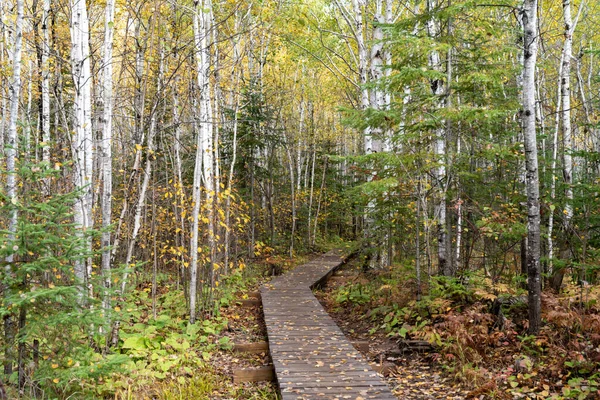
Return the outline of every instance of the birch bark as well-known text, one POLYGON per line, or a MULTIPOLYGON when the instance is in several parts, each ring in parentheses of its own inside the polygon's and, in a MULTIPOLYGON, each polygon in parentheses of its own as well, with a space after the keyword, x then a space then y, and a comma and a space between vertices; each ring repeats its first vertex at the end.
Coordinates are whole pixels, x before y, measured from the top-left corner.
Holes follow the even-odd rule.
MULTIPOLYGON (((435 213, 437 221, 438 245, 438 270, 440 274, 447 276, 452 276, 452 268, 447 256, 447 246, 446 211, 446 154, 445 121, 440 121, 435 133, 434 148, 434 154, 438 165, 434 168, 433 173, 436 186, 435 213)), ((445 88, 442 79, 432 79, 430 82, 432 94, 438 98, 438 108, 445 108, 445 101, 443 97, 445 93, 445 88)), ((432 50, 429 55, 429 67, 440 74, 444 71, 439 52, 436 50, 432 50)), ((440 31, 440 24, 436 17, 430 17, 427 23, 427 30, 428 36, 432 39, 438 38, 440 31)), ((435 12, 439 5, 437 0, 427 0, 427 9, 429 13, 435 12)))
MULTIPOLYGON (((42 112, 40 119, 42 138, 42 162, 50 163, 50 74, 49 58, 50 54, 50 38, 48 25, 50 22, 50 12, 51 0, 44 0, 42 22, 42 36, 43 36, 41 60, 41 98, 42 104, 41 108, 42 112)), ((47 191, 48 182, 46 182, 45 188, 47 191)))
MULTIPOLYGON (((193 199, 194 209, 192 235, 190 249, 191 253, 190 298, 190 322, 194 323, 196 319, 197 298, 198 236, 200 205, 202 198, 201 184, 204 183, 206 211, 207 209, 209 245, 211 249, 211 257, 214 249, 214 224, 212 211, 214 206, 213 137, 212 113, 210 76, 211 70, 210 44, 209 40, 212 27, 212 4, 209 0, 195 2, 195 12, 193 25, 197 70, 197 83, 200 93, 197 114, 199 132, 198 132, 194 180, 193 199)), ((212 258, 208 273, 209 284, 212 289, 213 282, 212 258)))
MULTIPOLYGON (((16 5, 16 9, 17 13, 15 21, 14 38, 14 43, 12 55, 12 77, 10 83, 9 90, 10 102, 9 106, 10 110, 9 117, 6 141, 4 149, 6 160, 6 169, 7 173, 6 184, 6 194, 9 201, 12 206, 10 210, 8 230, 8 241, 11 242, 15 240, 16 236, 18 212, 16 205, 18 200, 17 195, 16 163, 18 146, 17 133, 17 123, 19 111, 19 102, 22 83, 21 76, 22 43, 23 35, 23 18, 24 0, 17 0, 16 5)), ((11 375, 15 356, 13 348, 15 338, 13 317, 10 313, 3 316, 4 322, 5 350, 4 371, 6 375, 11 375)), ((4 274, 5 273, 10 275, 14 258, 12 253, 5 258, 4 274)), ((5 296, 7 288, 2 288, 5 296)))
MULTIPOLYGON (((77 229, 77 234, 84 244, 83 251, 87 253, 91 250, 91 240, 86 232, 93 227, 92 214, 93 142, 92 129, 91 96, 91 85, 92 81, 90 68, 89 23, 85 0, 71 0, 71 59, 75 93, 73 105, 73 126, 72 155, 74 159, 73 178, 73 185, 81 191, 74 205, 74 222, 77 229)), ((85 287, 90 295, 92 288, 88 280, 91 266, 85 256, 75 261, 75 276, 80 286, 80 297, 83 301, 85 287)))
POLYGON ((526 168, 527 214, 528 212, 526 258, 527 262, 528 286, 529 330, 529 334, 538 334, 541 322, 540 234, 539 178, 537 148, 535 110, 535 70, 538 50, 537 23, 537 0, 524 0, 522 10, 524 57, 522 113, 526 168))
POLYGON ((105 8, 103 55, 103 67, 99 100, 101 112, 101 116, 98 126, 102 138, 100 146, 101 150, 102 186, 102 226, 103 230, 101 239, 102 251, 102 268, 104 290, 103 297, 103 308, 107 316, 110 309, 110 299, 109 290, 111 286, 111 254, 110 250, 111 238, 110 228, 112 217, 112 130, 113 82, 112 78, 113 70, 112 64, 113 44, 113 32, 115 5, 113 0, 107 0, 105 8))

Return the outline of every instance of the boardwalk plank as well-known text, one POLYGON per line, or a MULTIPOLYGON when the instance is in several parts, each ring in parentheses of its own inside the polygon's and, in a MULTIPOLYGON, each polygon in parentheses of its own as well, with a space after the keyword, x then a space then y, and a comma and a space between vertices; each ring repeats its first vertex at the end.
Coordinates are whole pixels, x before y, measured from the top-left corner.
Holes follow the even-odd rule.
POLYGON ((261 288, 261 296, 269 341, 269 348, 283 400, 340 399, 365 400, 369 399, 386 400, 396 399, 382 379, 382 376, 374 371, 362 356, 346 338, 312 293, 311 288, 333 272, 344 260, 333 251, 297 268, 292 272, 276 278, 261 288))

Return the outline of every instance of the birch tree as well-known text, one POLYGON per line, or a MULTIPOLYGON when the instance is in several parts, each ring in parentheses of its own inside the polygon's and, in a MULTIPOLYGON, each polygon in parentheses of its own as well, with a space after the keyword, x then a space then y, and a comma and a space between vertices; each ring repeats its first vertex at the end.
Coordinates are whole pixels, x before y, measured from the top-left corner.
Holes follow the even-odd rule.
POLYGON ((566 202, 564 212, 564 227, 568 237, 570 234, 570 227, 573 216, 573 190, 572 186, 573 182, 573 163, 572 158, 573 144, 571 118, 571 98, 570 78, 571 70, 573 22, 571 12, 571 0, 563 0, 564 33, 565 37, 563 50, 562 65, 562 72, 560 77, 561 97, 561 104, 562 108, 561 113, 563 129, 563 175, 566 188, 565 189, 566 202))
POLYGON ((524 0, 521 12, 521 17, 523 24, 523 49, 524 53, 523 82, 522 114, 526 169, 527 213, 527 237, 526 258, 528 281, 529 334, 538 334, 541 323, 540 235, 540 215, 539 182, 535 111, 535 73, 538 49, 537 8, 538 0, 524 0))
MULTIPOLYGON (((450 261, 447 256, 448 251, 447 244, 448 240, 446 222, 446 144, 445 129, 446 123, 443 121, 438 121, 433 142, 433 149, 437 164, 433 171, 433 175, 436 186, 435 203, 435 214, 437 222, 438 242, 438 269, 439 273, 448 276, 452 276, 452 267, 450 261)), ((445 103, 444 96, 446 91, 443 79, 439 78, 430 79, 431 92, 437 99, 439 109, 445 107, 445 103)), ((431 69, 441 75, 443 72, 443 66, 439 51, 433 49, 429 54, 429 65, 431 69)), ((427 33, 430 38, 434 40, 440 35, 440 22, 435 16, 430 15, 427 24, 427 33)), ((427 11, 431 14, 437 12, 439 5, 437 0, 427 0, 427 11)))
MULTIPOLYGON (((50 50, 50 36, 49 31, 50 17, 50 12, 51 0, 44 0, 43 6, 42 29, 41 74, 41 99, 42 103, 40 120, 42 136, 42 160, 48 164, 50 161, 50 78, 50 68, 49 64, 50 50)), ((47 182, 46 188, 49 186, 47 182)))
MULTIPOLYGON (((201 185, 204 184, 206 206, 208 222, 208 232, 211 252, 213 256, 214 242, 213 200, 214 195, 213 148, 213 135, 211 93, 210 75, 211 71, 210 42, 210 33, 212 28, 212 5, 210 0, 205 0, 204 2, 196 1, 195 5, 193 21, 197 84, 200 92, 200 97, 198 101, 197 120, 198 132, 195 165, 194 170, 193 194, 192 201, 194 205, 190 251, 190 303, 190 323, 194 323, 196 319, 197 306, 198 238, 200 204, 202 200, 202 194, 201 185)), ((209 272, 209 283, 212 287, 212 278, 213 269, 211 264, 209 272)))
MULTIPOLYGON (((6 160, 6 195, 11 205, 8 226, 8 242, 14 242, 16 238, 18 213, 16 206, 18 201, 17 194, 17 170, 16 166, 18 145, 17 126, 19 111, 19 103, 22 84, 21 79, 21 65, 22 53, 24 0, 17 0, 13 50, 12 57, 12 76, 9 87, 10 105, 10 110, 6 141, 4 148, 6 160)), ((4 371, 6 375, 11 375, 14 356, 12 349, 14 338, 14 324, 13 317, 9 314, 4 316, 4 330, 6 346, 5 350, 4 371)), ((10 275, 14 258, 12 253, 6 257, 5 273, 10 275)), ((2 288, 5 296, 7 288, 2 288)))
POLYGON ((98 129, 101 133, 101 140, 102 196, 102 226, 103 230, 101 242, 102 246, 102 268, 104 287, 103 307, 106 313, 110 310, 110 297, 108 291, 111 286, 111 254, 110 250, 111 238, 110 228, 112 216, 112 130, 113 82, 112 78, 113 70, 113 32, 115 7, 114 0, 107 0, 105 10, 103 54, 102 75, 100 87, 99 106, 101 113, 98 129))
MULTIPOLYGON (((91 240, 88 235, 88 231, 93 227, 92 205, 93 150, 91 95, 91 86, 92 82, 90 66, 89 23, 85 0, 71 0, 71 60, 75 94, 73 102, 73 133, 71 150, 74 161, 73 176, 73 185, 81 191, 74 205, 74 222, 77 228, 78 235, 85 244, 84 250, 88 252, 91 248, 91 240)), ((85 287, 91 295, 91 284, 87 281, 91 273, 91 264, 83 257, 75 262, 75 276, 80 286, 80 295, 83 301, 85 287)))

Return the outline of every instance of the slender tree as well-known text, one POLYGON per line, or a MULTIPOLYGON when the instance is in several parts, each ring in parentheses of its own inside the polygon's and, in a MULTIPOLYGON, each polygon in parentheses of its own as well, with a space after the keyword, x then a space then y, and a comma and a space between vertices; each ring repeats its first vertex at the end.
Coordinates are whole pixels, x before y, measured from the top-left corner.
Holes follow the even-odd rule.
MULTIPOLYGON (((439 121, 438 126, 435 131, 435 137, 433 141, 434 152, 437 164, 433 172, 436 188, 435 217, 436 215, 438 238, 438 269, 439 273, 448 276, 452 276, 452 268, 450 260, 448 258, 448 239, 446 222, 446 121, 439 121)), ((437 98, 439 110, 445 107, 445 100, 446 88, 442 79, 437 77, 430 80, 430 84, 432 93, 437 98)), ((432 40, 436 40, 440 34, 440 21, 435 15, 431 15, 427 22, 427 31, 428 35, 432 40)), ((441 75, 443 72, 443 66, 439 51, 434 48, 429 54, 429 65, 431 69, 441 75)), ((431 14, 437 13, 439 5, 437 0, 427 0, 427 11, 431 14)))
POLYGON ((535 111, 535 73, 538 49, 537 20, 537 0, 524 0, 521 12, 523 24, 523 46, 524 56, 522 114, 526 169, 527 207, 527 240, 526 257, 528 281, 529 328, 530 334, 538 334, 541 323, 541 289, 540 256, 540 205, 538 160, 535 111))
MULTIPOLYGON (((17 164, 18 136, 17 127, 19 111, 19 102, 22 83, 21 76, 22 42, 23 43, 24 0, 17 0, 12 61, 12 76, 9 87, 10 103, 10 110, 7 134, 4 150, 5 151, 7 176, 6 181, 6 196, 11 205, 8 226, 8 243, 14 243, 16 238, 18 214, 16 205, 18 201, 17 192, 17 164)), ((14 323, 12 314, 4 314, 5 350, 4 371, 6 375, 11 375, 15 355, 12 352, 14 337, 14 323)), ((14 257, 12 251, 6 260, 4 273, 11 274, 14 257)), ((8 288, 4 287, 3 294, 6 298, 8 288)))
POLYGON ((101 146, 102 190, 102 269, 104 285, 103 307, 107 315, 110 309, 110 297, 109 290, 111 286, 111 254, 110 250, 111 238, 110 228, 112 220, 112 135, 113 105, 113 53, 114 19, 115 7, 114 0, 107 0, 105 10, 103 54, 102 75, 100 87, 99 106, 101 113, 98 129, 101 133, 101 146))
MULTIPOLYGON (((73 185, 82 192, 74 205, 74 220, 81 240, 86 243, 84 250, 88 253, 91 248, 91 239, 88 232, 93 226, 92 202, 93 196, 92 190, 94 143, 93 144, 92 126, 91 87, 92 83, 90 66, 89 23, 86 4, 86 0, 71 0, 71 59, 75 93, 73 104, 73 124, 72 155, 74 160, 73 177, 73 185)), ((75 262, 75 276, 80 286, 82 302, 84 295, 84 287, 90 295, 92 287, 88 280, 91 275, 91 263, 82 258, 75 262)))

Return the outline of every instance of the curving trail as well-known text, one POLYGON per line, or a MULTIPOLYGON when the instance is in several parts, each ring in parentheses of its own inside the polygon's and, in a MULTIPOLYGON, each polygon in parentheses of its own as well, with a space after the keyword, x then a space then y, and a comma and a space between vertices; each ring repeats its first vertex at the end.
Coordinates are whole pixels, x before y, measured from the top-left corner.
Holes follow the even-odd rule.
POLYGON ((283 400, 338 399, 365 400, 370 399, 397 400, 380 375, 373 371, 365 359, 350 343, 336 324, 313 295, 311 287, 325 279, 344 262, 340 251, 332 251, 310 262, 296 268, 291 272, 275 279, 261 288, 263 309, 268 335, 270 351, 283 400))

